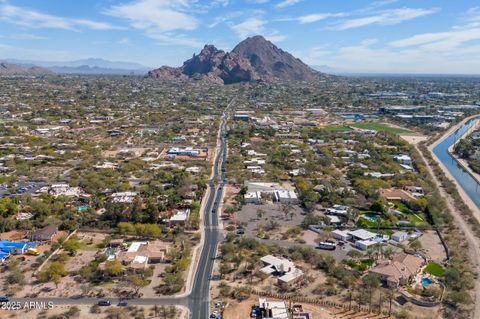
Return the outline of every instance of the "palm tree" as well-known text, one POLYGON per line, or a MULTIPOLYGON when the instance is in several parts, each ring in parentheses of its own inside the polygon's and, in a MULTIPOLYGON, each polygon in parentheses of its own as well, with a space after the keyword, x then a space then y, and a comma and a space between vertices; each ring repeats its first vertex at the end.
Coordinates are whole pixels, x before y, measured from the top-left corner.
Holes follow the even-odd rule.
POLYGON ((369 312, 371 312, 372 308, 372 300, 374 291, 380 286, 380 280, 378 276, 374 274, 370 273, 368 274, 362 278, 363 284, 367 290, 369 295, 369 312))
POLYGON ((387 247, 383 252, 383 254, 386 259, 390 259, 392 256, 394 252, 392 247, 387 247))

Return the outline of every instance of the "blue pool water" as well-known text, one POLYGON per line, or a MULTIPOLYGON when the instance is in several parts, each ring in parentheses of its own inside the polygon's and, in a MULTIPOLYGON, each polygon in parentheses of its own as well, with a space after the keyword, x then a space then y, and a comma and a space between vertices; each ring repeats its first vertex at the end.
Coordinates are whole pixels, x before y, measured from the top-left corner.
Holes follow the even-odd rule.
POLYGON ((88 205, 82 205, 78 207, 78 212, 82 212, 88 209, 88 205))
POLYGON ((374 222, 378 221, 381 217, 379 215, 371 214, 363 214, 362 217, 372 222, 374 222))
POLYGON ((427 286, 433 283, 432 280, 427 277, 423 277, 425 278, 422 278, 421 283, 423 287, 427 286))

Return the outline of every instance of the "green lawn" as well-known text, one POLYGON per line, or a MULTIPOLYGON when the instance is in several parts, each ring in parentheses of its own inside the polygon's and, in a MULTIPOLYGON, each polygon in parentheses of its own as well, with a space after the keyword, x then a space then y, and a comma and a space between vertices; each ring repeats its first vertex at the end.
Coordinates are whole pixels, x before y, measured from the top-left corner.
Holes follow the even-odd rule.
POLYGON ((349 126, 339 125, 330 125, 322 128, 323 130, 332 131, 351 131, 351 128, 347 127, 349 126))
POLYGON ((409 214, 407 215, 412 224, 414 224, 416 226, 421 225, 425 225, 427 224, 426 220, 419 216, 420 215, 414 214, 409 214))
POLYGON ((425 273, 428 273, 434 276, 439 277, 443 277, 445 273, 445 269, 440 265, 434 262, 430 262, 426 267, 424 270, 425 273))
POLYGON ((353 269, 355 269, 361 271, 365 271, 373 265, 373 260, 371 259, 365 259, 355 262, 355 261, 350 259, 350 260, 347 261, 347 264, 353 269))
POLYGON ((375 122, 370 122, 372 123, 357 123, 352 125, 352 126, 357 128, 371 130, 388 132, 396 134, 411 133, 411 131, 406 129, 398 128, 389 126, 388 124, 375 122))

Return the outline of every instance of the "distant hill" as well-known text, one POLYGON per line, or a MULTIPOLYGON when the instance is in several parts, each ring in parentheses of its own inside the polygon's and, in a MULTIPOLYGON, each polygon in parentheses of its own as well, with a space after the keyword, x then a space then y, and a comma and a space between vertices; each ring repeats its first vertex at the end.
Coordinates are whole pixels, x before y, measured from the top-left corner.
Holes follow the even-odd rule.
POLYGON ((231 52, 226 52, 218 49, 212 45, 205 45, 199 55, 194 54, 192 58, 184 62, 181 67, 175 68, 166 66, 153 70, 148 73, 148 77, 153 79, 177 77, 204 78, 219 84, 228 84, 253 81, 268 82, 273 82, 278 80, 289 81, 311 81, 317 79, 323 75, 323 74, 311 68, 300 60, 296 58, 289 53, 282 50, 277 47, 272 43, 261 36, 255 36, 246 39, 238 44, 231 52))
POLYGON ((0 65, 0 76, 26 75, 31 76, 39 76, 43 75, 52 74, 53 72, 45 68, 36 66, 25 66, 14 64, 1 62, 0 65))
POLYGON ((71 74, 98 74, 135 75, 146 75, 150 68, 137 63, 117 61, 113 61, 97 58, 86 59, 71 61, 40 61, 24 60, 10 59, 4 60, 8 63, 13 63, 24 66, 30 66, 37 65, 48 69, 56 73, 71 74))

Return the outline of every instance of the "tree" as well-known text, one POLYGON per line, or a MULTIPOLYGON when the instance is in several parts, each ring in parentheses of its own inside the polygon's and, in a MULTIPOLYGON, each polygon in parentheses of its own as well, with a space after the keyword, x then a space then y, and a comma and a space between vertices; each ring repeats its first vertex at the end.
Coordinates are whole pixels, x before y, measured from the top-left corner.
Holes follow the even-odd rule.
POLYGON ((260 219, 262 218, 265 213, 265 211, 261 209, 257 209, 257 218, 260 219))
POLYGON ((6 281, 7 283, 12 285, 14 284, 18 284, 23 285, 25 282, 25 278, 23 272, 22 272, 17 268, 10 270, 10 272, 6 279, 6 281))
POLYGON ((156 224, 135 224, 134 226, 136 235, 140 237, 150 238, 157 237, 161 235, 161 231, 160 227, 156 224))
POLYGON ((409 243, 410 248, 415 249, 413 250, 417 251, 422 248, 421 242, 417 239, 416 239, 409 243))
POLYGON ((14 214, 18 211, 18 205, 10 198, 7 197, 0 199, 0 215, 4 217, 6 217, 10 216, 14 214))
POLYGON ((371 210, 377 212, 381 213, 385 212, 385 208, 387 204, 385 199, 381 198, 383 199, 378 199, 373 202, 371 206, 371 210))
POLYGON ((363 256, 362 253, 357 250, 353 249, 348 251, 347 256, 351 258, 356 261, 362 257, 363 256))
POLYGON ((74 238, 70 238, 72 239, 67 240, 62 243, 63 249, 65 249, 71 255, 75 254, 76 251, 80 248, 80 244, 78 240, 74 238))
POLYGON ((118 260, 115 260, 111 261, 106 261, 105 266, 105 273, 111 276, 117 276, 123 273, 124 271, 124 266, 118 260))
POLYGON ((369 294, 369 312, 371 312, 372 306, 372 301, 373 293, 380 285, 380 279, 377 274, 370 273, 365 276, 362 279, 363 284, 367 290, 369 294))
POLYGON ((445 298, 446 302, 450 304, 455 307, 456 307, 460 304, 466 304, 471 302, 471 299, 467 292, 461 291, 451 291, 449 292, 448 292, 445 298))
POLYGON ((223 263, 222 263, 219 270, 220 272, 221 277, 223 278, 226 274, 230 273, 232 269, 229 263, 225 262, 223 263))
POLYGON ((135 232, 135 228, 133 224, 132 223, 124 222, 120 222, 117 226, 119 233, 123 235, 127 234, 131 234, 135 232))
POLYGON ((140 289, 147 286, 150 282, 146 279, 144 279, 141 275, 135 274, 131 275, 129 275, 126 280, 129 285, 134 288, 135 292, 134 294, 137 295, 140 289))
POLYGON ((42 271, 37 274, 37 279, 42 282, 45 282, 50 281, 54 282, 57 287, 60 282, 62 277, 66 276, 68 273, 65 268, 64 264, 60 262, 51 262, 46 268, 46 269, 42 271))

